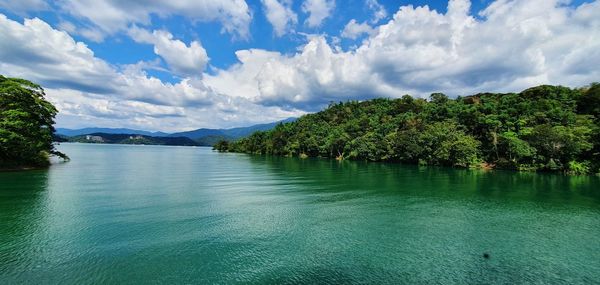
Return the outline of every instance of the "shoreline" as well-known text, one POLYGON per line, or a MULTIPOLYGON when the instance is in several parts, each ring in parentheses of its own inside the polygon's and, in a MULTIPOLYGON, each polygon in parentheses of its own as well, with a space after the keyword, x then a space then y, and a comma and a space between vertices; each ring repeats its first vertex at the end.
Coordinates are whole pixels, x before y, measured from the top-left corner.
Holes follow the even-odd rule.
POLYGON ((37 166, 39 167, 31 166, 11 167, 3 168, 5 167, 0 167, 0 173, 7 172, 20 172, 25 171, 40 170, 47 169, 51 166, 49 165, 47 166, 37 166))
POLYGON ((58 145, 63 144, 69 144, 90 145, 110 145, 131 146, 154 146, 175 147, 204 147, 211 148, 214 146, 206 146, 186 145, 176 145, 156 144, 133 144, 113 143, 104 143, 106 142, 99 143, 73 142, 53 142, 58 145))
POLYGON ((300 157, 302 156, 281 155, 265 154, 255 153, 237 152, 227 151, 223 152, 213 149, 213 151, 225 154, 225 153, 258 156, 284 158, 290 158, 303 160, 308 159, 320 159, 332 161, 337 161, 339 164, 345 161, 354 162, 365 163, 388 164, 397 164, 411 166, 433 168, 443 168, 459 170, 476 170, 486 172, 500 171, 513 173, 547 175, 556 175, 568 177, 600 177, 600 173, 580 174, 570 174, 566 172, 546 171, 541 170, 531 171, 507 168, 499 168, 494 164, 485 162, 475 167, 463 167, 439 165, 424 165, 416 163, 410 163, 399 161, 374 161, 350 159, 341 159, 323 156, 312 157, 314 156, 300 157))

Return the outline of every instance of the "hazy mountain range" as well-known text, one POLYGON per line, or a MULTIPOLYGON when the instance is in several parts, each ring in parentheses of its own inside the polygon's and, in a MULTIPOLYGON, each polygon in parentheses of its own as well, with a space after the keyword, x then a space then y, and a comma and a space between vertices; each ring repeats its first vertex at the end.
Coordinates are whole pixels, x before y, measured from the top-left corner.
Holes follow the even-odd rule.
POLYGON ((78 129, 56 128, 56 134, 65 137, 77 137, 92 134, 101 136, 102 134, 113 135, 139 135, 149 137, 154 137, 158 138, 163 137, 167 137, 171 138, 182 137, 188 138, 194 141, 200 145, 210 146, 220 140, 233 140, 247 136, 257 131, 266 131, 274 128, 277 124, 282 123, 292 122, 296 120, 296 118, 289 118, 284 120, 271 123, 253 125, 246 127, 241 127, 225 129, 215 129, 203 128, 190 131, 173 133, 154 132, 124 128, 99 128, 95 127, 78 129))
POLYGON ((242 127, 226 129, 213 129, 203 128, 195 130, 189 131, 170 134, 167 136, 172 137, 187 137, 196 140, 203 137, 212 136, 221 136, 235 139, 247 136, 257 131, 265 131, 274 128, 277 124, 282 123, 292 122, 296 120, 296 118, 289 118, 284 120, 276 122, 263 124, 259 124, 247 127, 242 127))
POLYGON ((152 132, 132 129, 122 128, 100 128, 92 127, 90 128, 75 129, 61 128, 56 128, 56 134, 69 137, 84 135, 96 133, 117 134, 132 134, 150 136, 161 137, 170 135, 168 133, 158 132, 152 132))

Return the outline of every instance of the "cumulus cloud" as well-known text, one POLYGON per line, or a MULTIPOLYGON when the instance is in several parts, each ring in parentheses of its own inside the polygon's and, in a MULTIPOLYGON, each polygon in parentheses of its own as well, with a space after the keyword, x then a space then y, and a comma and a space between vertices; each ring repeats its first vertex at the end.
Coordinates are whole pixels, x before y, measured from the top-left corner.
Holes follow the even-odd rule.
POLYGON ((200 77, 209 59, 206 51, 198 41, 192 41, 189 46, 180 40, 174 39, 172 34, 166 31, 160 30, 156 30, 151 33, 149 31, 136 27, 129 29, 129 35, 137 42, 150 44, 154 44, 154 52, 165 60, 165 61, 174 74, 185 77, 200 77))
MULTIPOLYGON (((600 55, 600 0, 575 6, 565 4, 564 0, 498 0, 492 3, 476 17, 470 14, 470 0, 450 0, 445 14, 426 7, 402 6, 386 23, 374 27, 357 48, 342 50, 329 37, 321 35, 308 36, 305 43, 293 54, 259 49, 240 50, 235 53, 239 62, 227 68, 217 69, 194 78, 186 76, 177 83, 166 83, 144 73, 153 64, 144 62, 122 67, 115 67, 96 57, 85 44, 74 41, 66 32, 55 30, 39 19, 27 20, 22 24, 0 16, 0 73, 29 78, 50 88, 51 97, 58 100, 60 108, 67 110, 63 119, 85 113, 91 118, 106 120, 112 116, 127 116, 125 110, 133 106, 142 110, 129 116, 137 127, 176 129, 206 126, 228 126, 279 119, 318 110, 332 101, 360 100, 378 97, 399 97, 405 94, 425 97, 434 92, 443 92, 451 96, 472 94, 484 91, 513 92, 538 84, 556 84, 577 87, 599 80, 600 71, 597 67, 600 55), (75 90, 73 94, 62 91, 75 90)), ((190 49, 191 46, 165 35, 167 44, 190 49)), ((146 31, 153 44, 158 36, 146 31)), ((164 59, 172 69, 174 64, 164 59)))
POLYGON ((424 97, 433 92, 443 91, 450 95, 467 95, 483 91, 518 91, 537 84, 560 84, 570 86, 581 86, 598 80, 600 73, 593 63, 600 62, 600 19, 591 15, 600 15, 600 0, 576 7, 565 6, 561 0, 496 1, 482 12, 480 21, 469 14, 470 0, 450 0, 445 15, 425 7, 404 6, 400 8, 389 22, 380 26, 354 51, 341 51, 334 48, 321 36, 311 37, 306 45, 296 54, 288 55, 258 50, 241 51, 237 53, 240 64, 218 74, 218 78, 207 78, 207 85, 224 92, 243 94, 259 104, 294 107, 312 110, 319 109, 331 100, 364 99, 375 97, 398 97, 407 93, 424 97), (226 87, 225 78, 241 79, 243 90, 226 87))
POLYGON ((356 39, 364 34, 371 34, 375 31, 369 24, 365 23, 357 23, 355 19, 352 19, 351 21, 347 23, 342 32, 341 36, 345 38, 356 39))
MULTIPOLYGON (((244 0, 205 0, 201 1, 189 0, 182 0, 164 1, 158 0, 136 1, 106 0, 102 1, 92 0, 66 0, 57 2, 64 10, 76 17, 90 22, 103 36, 126 30, 130 24, 150 25, 152 16, 164 18, 176 15, 181 15, 192 21, 199 21, 204 22, 217 21, 221 23, 223 31, 234 35, 242 39, 247 39, 249 35, 249 27, 252 17, 250 9, 244 0)), ((86 36, 89 32, 81 35, 86 36)))
POLYGON ((373 13, 373 18, 370 22, 374 24, 377 23, 383 19, 387 17, 387 11, 384 6, 380 4, 377 0, 367 0, 366 3, 368 7, 373 13))
POLYGON ((285 111, 275 107, 265 107, 253 104, 242 99, 234 100, 222 96, 213 105, 197 106, 166 106, 119 98, 107 97, 96 97, 84 92, 70 89, 46 89, 49 98, 60 111, 57 120, 57 125, 61 127, 76 128, 95 126, 119 128, 123 127, 136 129, 170 131, 183 131, 203 127, 227 127, 242 126, 257 123, 271 122, 286 118, 300 115, 302 113, 285 111))
POLYGON ((304 12, 309 14, 309 16, 306 20, 306 23, 309 27, 313 28, 321 26, 323 21, 330 16, 335 7, 335 0, 305 0, 302 5, 302 9, 304 12))
POLYGON ((240 63, 226 70, 222 70, 215 75, 206 77, 204 81, 211 88, 221 93, 247 98, 253 102, 268 106, 279 106, 285 108, 297 108, 311 111, 315 111, 331 101, 354 99, 365 99, 384 94, 391 97, 390 87, 376 76, 371 76, 363 62, 346 52, 337 52, 331 48, 323 36, 312 36, 307 44, 296 55, 284 55, 279 53, 255 49, 239 51, 236 54, 240 63), (236 84, 232 84, 234 79, 236 84))
POLYGON ((83 43, 74 41, 66 32, 54 29, 42 20, 36 18, 25 20, 23 24, 11 20, 0 14, 0 73, 25 78, 42 83, 45 87, 54 88, 67 88, 84 92, 98 96, 112 96, 118 98, 165 105, 186 105, 211 104, 211 91, 198 80, 185 79, 176 84, 164 83, 156 78, 149 77, 136 65, 126 66, 120 70, 95 56, 93 52, 83 43))
POLYGON ((297 24, 297 17, 296 13, 292 11, 291 6, 291 0, 285 0, 281 1, 275 0, 262 0, 262 1, 267 19, 273 27, 275 35, 278 37, 282 36, 293 27, 293 25, 297 24))
POLYGON ((56 30, 40 19, 26 19, 23 24, 10 20, 4 15, 0 14, 0 68, 2 72, 44 83, 50 87, 68 85, 76 89, 99 93, 109 93, 115 91, 117 73, 109 64, 95 57, 93 52, 84 43, 75 41, 65 32, 56 30))
POLYGON ((201 127, 228 127, 273 121, 301 114, 299 110, 286 110, 254 104, 246 99, 216 93, 199 78, 187 77, 176 83, 168 83, 147 75, 144 68, 156 68, 154 62, 144 62, 118 67, 111 65, 100 59, 83 43, 75 41, 64 31, 56 30, 40 19, 27 19, 22 23, 11 20, 0 14, 0 75, 26 78, 41 84, 46 88, 49 99, 57 105, 60 112, 57 120, 62 127, 106 126, 112 127, 123 126, 166 131, 177 131, 201 127))

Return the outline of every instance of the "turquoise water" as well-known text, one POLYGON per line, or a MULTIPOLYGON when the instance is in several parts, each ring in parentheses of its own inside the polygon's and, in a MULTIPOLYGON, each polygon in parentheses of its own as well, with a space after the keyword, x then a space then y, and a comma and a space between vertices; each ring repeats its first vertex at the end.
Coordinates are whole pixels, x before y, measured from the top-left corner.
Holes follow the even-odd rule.
POLYGON ((47 170, 0 173, 0 284, 207 284, 485 284, 600 284, 600 181, 598 177, 569 177, 553 175, 477 171, 314 159, 280 158, 216 153, 207 148, 77 144, 61 144, 58 149, 71 156, 72 161, 53 165, 47 170))

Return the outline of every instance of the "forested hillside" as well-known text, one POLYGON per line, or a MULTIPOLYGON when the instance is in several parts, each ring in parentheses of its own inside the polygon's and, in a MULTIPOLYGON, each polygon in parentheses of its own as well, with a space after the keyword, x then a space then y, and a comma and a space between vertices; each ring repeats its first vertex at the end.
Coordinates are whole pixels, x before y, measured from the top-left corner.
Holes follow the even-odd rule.
POLYGON ((405 96, 399 99, 377 99, 361 102, 351 102, 332 104, 324 111, 303 116, 294 122, 279 125, 271 131, 255 133, 248 137, 232 143, 223 141, 214 146, 216 150, 262 154, 319 157, 376 161, 390 161, 429 165, 468 167, 491 167, 522 170, 562 171, 573 174, 599 173, 600 164, 600 84, 593 84, 585 88, 575 89, 558 86, 539 86, 517 93, 500 94, 486 93, 452 99, 441 93, 432 94, 428 100, 405 96))

